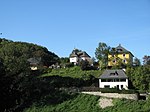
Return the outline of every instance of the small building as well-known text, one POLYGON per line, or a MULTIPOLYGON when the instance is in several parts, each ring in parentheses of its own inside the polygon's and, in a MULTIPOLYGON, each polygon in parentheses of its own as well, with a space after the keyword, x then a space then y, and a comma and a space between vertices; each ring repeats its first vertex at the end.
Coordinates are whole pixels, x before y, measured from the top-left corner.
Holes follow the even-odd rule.
POLYGON ((33 57, 35 58, 30 58, 27 60, 30 64, 31 71, 32 70, 35 71, 33 70, 38 70, 38 67, 41 63, 41 58, 37 58, 33 57))
POLYGON ((92 61, 92 60, 90 56, 84 51, 78 50, 79 49, 74 49, 70 55, 69 57, 70 59, 70 63, 74 63, 74 65, 78 65, 80 61, 81 62, 83 60, 87 60, 90 64, 92 61))
POLYGON ((101 76, 100 75, 99 82, 99 88, 116 88, 120 89, 120 90, 124 88, 125 89, 127 90, 128 88, 128 78, 124 71, 122 70, 105 70, 101 76))
POLYGON ((108 67, 112 67, 112 66, 121 64, 125 65, 129 64, 132 65, 133 63, 133 59, 134 55, 129 51, 125 49, 125 48, 121 46, 121 44, 118 45, 120 46, 115 47, 117 48, 112 48, 112 50, 108 55, 108 67))

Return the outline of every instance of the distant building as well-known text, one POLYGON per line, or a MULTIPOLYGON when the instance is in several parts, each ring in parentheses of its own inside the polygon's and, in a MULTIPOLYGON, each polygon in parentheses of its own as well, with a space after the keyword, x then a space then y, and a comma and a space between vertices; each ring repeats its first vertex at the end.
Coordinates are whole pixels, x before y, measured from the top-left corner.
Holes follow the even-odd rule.
POLYGON ((129 51, 122 47, 120 43, 118 47, 117 45, 117 47, 112 49, 112 50, 108 55, 108 66, 112 66, 117 65, 120 63, 124 64, 125 65, 129 64, 132 65, 133 63, 133 59, 134 55, 129 51))
POLYGON ((70 63, 74 63, 74 65, 78 65, 80 61, 81 62, 83 60, 87 60, 90 64, 92 61, 92 60, 90 56, 84 51, 78 50, 79 49, 74 49, 70 55, 69 59, 70 57, 70 63))
POLYGON ((127 90, 128 88, 128 78, 123 70, 105 70, 103 74, 100 76, 99 81, 99 87, 102 88, 116 88, 120 89, 120 90, 124 88, 125 89, 127 90))
POLYGON ((30 58, 27 60, 30 64, 31 71, 32 70, 38 70, 38 67, 41 63, 41 58, 37 58, 33 57, 35 58, 30 58))

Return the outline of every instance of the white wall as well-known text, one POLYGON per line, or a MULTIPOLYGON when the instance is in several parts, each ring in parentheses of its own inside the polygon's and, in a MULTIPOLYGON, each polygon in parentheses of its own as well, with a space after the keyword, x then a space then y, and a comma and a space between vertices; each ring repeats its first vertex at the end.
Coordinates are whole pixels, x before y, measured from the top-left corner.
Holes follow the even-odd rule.
POLYGON ((76 57, 72 57, 74 58, 70 58, 70 62, 73 63, 77 63, 78 58, 76 57))
POLYGON ((119 85, 119 89, 121 89, 121 86, 122 84, 124 89, 128 89, 128 80, 127 78, 125 82, 101 82, 101 79, 99 79, 99 86, 100 88, 104 88, 104 86, 109 85, 111 89, 112 88, 117 87, 117 85, 119 85))

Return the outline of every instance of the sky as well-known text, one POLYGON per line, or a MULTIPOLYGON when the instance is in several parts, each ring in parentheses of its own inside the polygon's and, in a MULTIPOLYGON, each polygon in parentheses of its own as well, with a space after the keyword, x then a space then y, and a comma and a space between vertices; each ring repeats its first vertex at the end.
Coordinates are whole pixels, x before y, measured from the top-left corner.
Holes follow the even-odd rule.
POLYGON ((150 55, 150 0, 0 0, 0 34, 1 32, 0 38, 4 38, 15 41, 28 42, 47 47, 49 51, 53 52, 60 57, 68 57, 74 48, 78 48, 79 49, 87 52, 91 57, 95 57, 95 51, 98 46, 98 42, 103 42, 112 47, 116 47, 120 44, 125 48, 130 51, 131 51, 134 56, 142 60, 143 55, 150 55))

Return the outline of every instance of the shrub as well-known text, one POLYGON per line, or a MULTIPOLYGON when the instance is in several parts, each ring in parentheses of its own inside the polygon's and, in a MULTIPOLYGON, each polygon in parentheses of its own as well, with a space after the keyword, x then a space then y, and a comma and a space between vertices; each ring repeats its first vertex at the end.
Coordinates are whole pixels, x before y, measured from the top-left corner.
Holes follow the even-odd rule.
POLYGON ((115 88, 102 88, 99 90, 103 93, 120 93, 121 90, 119 90, 115 88))
POLYGON ((132 89, 126 90, 124 89, 119 92, 122 94, 134 94, 139 92, 137 91, 132 89))

